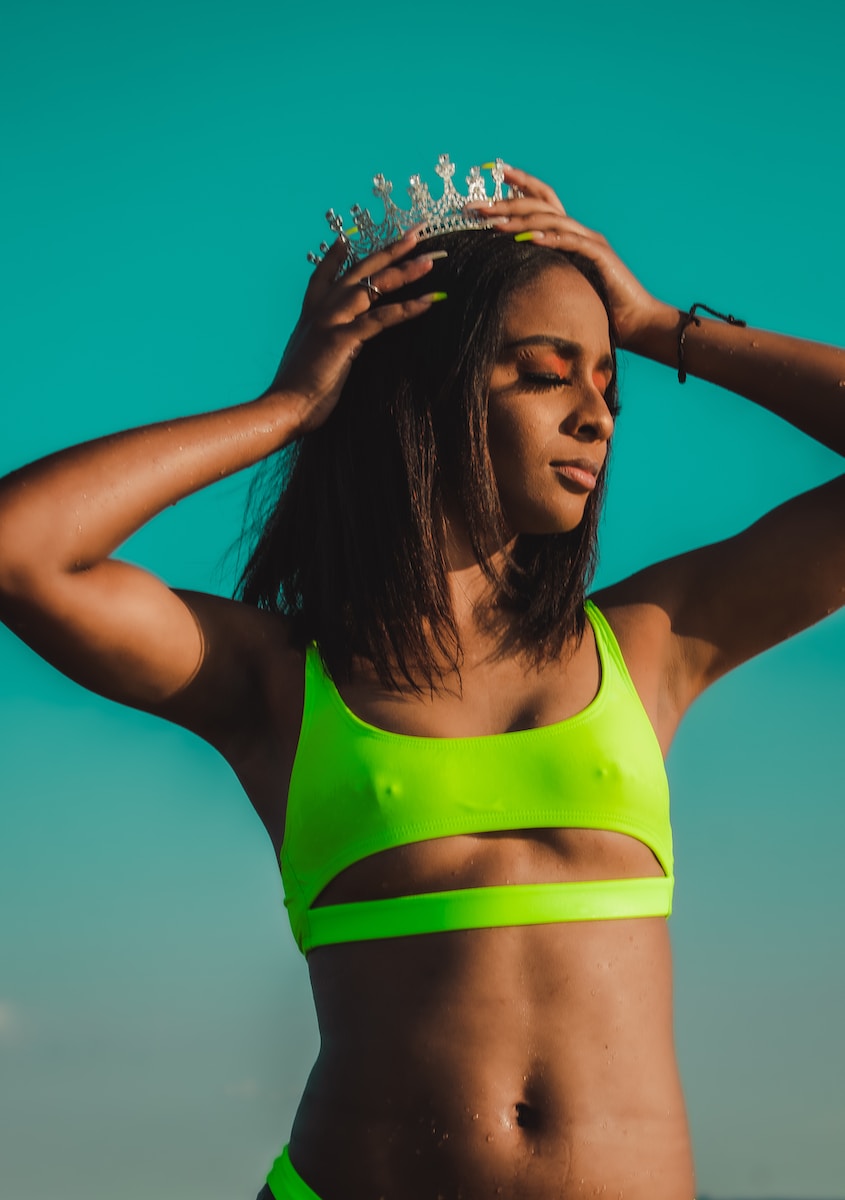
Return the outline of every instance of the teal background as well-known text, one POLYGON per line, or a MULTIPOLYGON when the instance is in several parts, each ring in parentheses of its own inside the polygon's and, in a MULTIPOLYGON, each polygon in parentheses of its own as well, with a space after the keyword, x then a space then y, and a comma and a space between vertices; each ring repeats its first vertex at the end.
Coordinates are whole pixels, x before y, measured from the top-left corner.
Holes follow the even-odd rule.
MULTIPOLYGON (((403 182, 448 149, 460 171, 498 154, 554 183, 574 216, 603 231, 649 288, 680 307, 699 299, 770 328, 842 343, 844 7, 831 3, 601 4, 342 6, 331 0, 299 10, 261 0, 118 4, 34 0, 3 12, 0 45, 4 180, 0 189, 0 468, 5 470, 64 445, 119 428, 250 399, 270 381, 309 273, 304 254, 324 237, 323 210, 367 201, 373 171, 403 182)), ((226 764, 191 736, 83 693, 0 630, 0 913, 0 1192, 11 1199, 252 1200, 286 1133, 317 1044, 306 974, 286 927, 273 851, 226 764)), ((706 694, 690 715, 671 754, 679 882, 672 928, 677 957, 677 1032, 703 1195, 837 1197, 845 1191, 843 776, 844 621, 840 615, 747 666, 706 694)), ((767 415, 692 379, 682 390, 670 371, 632 359, 623 366, 623 403, 599 581, 610 581, 652 560, 735 532, 774 504, 842 469, 835 457, 767 415)), ((246 480, 238 477, 165 512, 124 553, 180 586, 230 591, 246 480)))

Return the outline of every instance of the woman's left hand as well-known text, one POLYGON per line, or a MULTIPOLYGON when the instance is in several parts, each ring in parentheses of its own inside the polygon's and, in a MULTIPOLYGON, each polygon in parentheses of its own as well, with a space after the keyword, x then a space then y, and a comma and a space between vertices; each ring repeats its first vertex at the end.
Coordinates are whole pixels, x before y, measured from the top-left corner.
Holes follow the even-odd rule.
POLYGON ((523 192, 523 197, 505 200, 485 206, 472 206, 479 215, 500 225, 503 231, 512 231, 515 236, 522 233, 533 233, 535 242, 550 249, 577 252, 595 262, 605 282, 621 347, 634 350, 654 327, 665 329, 667 322, 677 323, 678 309, 661 302, 649 293, 622 262, 602 235, 585 227, 568 215, 555 192, 540 180, 516 168, 505 166, 505 180, 523 192))

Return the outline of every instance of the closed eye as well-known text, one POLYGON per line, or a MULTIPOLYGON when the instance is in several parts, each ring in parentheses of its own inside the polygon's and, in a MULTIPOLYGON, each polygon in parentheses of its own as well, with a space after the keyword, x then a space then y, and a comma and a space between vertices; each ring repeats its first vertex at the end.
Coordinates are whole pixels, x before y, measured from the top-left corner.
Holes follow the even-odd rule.
POLYGON ((524 373, 521 377, 522 381, 528 390, 539 390, 550 389, 561 386, 570 385, 570 379, 553 373, 524 373))
MULTIPOLYGON (((520 375, 520 381, 524 389, 528 391, 537 391, 552 390, 559 387, 572 385, 571 379, 553 372, 525 372, 520 375)), ((607 384, 607 393, 604 397, 614 421, 618 419, 621 411, 621 404, 617 395, 614 403, 613 397, 613 380, 612 375, 607 384)))

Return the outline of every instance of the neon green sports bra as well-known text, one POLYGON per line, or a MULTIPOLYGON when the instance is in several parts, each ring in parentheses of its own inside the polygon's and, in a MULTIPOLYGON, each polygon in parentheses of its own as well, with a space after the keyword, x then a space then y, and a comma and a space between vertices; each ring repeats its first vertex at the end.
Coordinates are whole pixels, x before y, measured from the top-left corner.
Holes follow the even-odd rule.
POLYGON ((668 783, 657 738, 634 687, 613 632, 590 600, 584 607, 596 639, 602 678, 595 698, 584 710, 563 722, 514 732, 478 737, 438 738, 395 734, 369 725, 347 709, 313 645, 307 650, 303 720, 290 785, 281 862, 287 909, 295 938, 303 954, 323 945, 451 930, 589 920, 670 915, 674 879, 668 783), (313 903, 329 882, 350 865, 387 848, 453 835, 512 830, 568 827, 622 832, 648 845, 665 871, 662 877, 478 887, 315 907, 313 903))

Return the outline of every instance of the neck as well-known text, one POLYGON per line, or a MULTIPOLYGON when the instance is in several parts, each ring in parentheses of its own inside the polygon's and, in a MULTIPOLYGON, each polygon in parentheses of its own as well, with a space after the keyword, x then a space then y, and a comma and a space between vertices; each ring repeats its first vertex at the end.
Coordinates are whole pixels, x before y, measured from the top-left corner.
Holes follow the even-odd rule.
POLYGON ((485 625, 489 625, 490 607, 493 596, 493 586, 484 568, 501 571, 505 564, 506 552, 512 548, 515 539, 502 548, 493 552, 483 566, 474 551, 463 523, 448 518, 444 520, 443 546, 453 610, 459 629, 478 624, 479 615, 484 614, 485 625))

